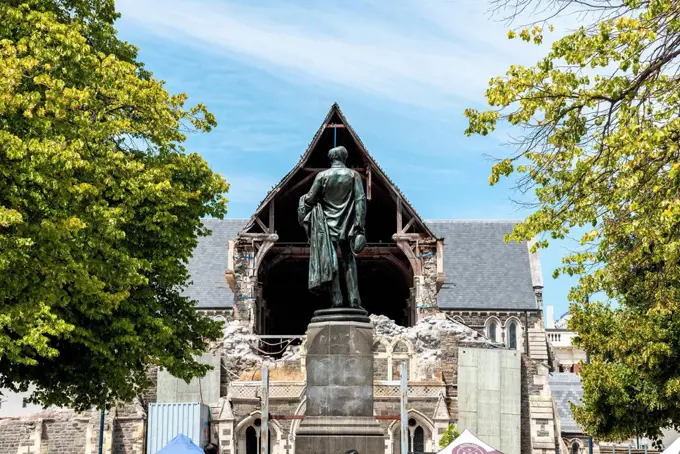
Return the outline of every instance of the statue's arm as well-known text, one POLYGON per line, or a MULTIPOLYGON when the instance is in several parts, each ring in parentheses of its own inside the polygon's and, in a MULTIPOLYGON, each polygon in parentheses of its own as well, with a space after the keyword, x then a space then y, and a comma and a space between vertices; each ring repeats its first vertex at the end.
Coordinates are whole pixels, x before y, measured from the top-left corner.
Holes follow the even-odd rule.
POLYGON ((304 219, 307 215, 314 207, 319 200, 321 195, 323 186, 321 179, 321 174, 317 174, 311 188, 310 188, 309 192, 301 197, 298 208, 298 220, 301 226, 304 219))
POLYGON ((355 216, 355 220, 354 225, 358 228, 360 232, 364 232, 365 228, 366 206, 366 198, 361 177, 358 173, 355 172, 354 179, 355 216))
POLYGON ((318 202, 321 196, 323 187, 322 182, 322 177, 320 172, 316 176, 311 188, 305 196, 305 204, 310 211, 318 202))

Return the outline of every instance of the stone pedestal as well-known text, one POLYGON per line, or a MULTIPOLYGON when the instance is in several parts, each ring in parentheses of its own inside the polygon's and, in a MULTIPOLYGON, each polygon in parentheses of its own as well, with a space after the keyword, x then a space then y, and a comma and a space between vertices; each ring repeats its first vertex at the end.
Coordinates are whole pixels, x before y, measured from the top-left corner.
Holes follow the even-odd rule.
POLYGON ((343 454, 353 448, 361 454, 376 454, 384 452, 384 432, 373 416, 373 327, 370 321, 356 321, 360 314, 347 320, 332 315, 331 321, 317 321, 331 313, 318 311, 307 331, 307 395, 305 416, 296 434, 296 454, 343 454))

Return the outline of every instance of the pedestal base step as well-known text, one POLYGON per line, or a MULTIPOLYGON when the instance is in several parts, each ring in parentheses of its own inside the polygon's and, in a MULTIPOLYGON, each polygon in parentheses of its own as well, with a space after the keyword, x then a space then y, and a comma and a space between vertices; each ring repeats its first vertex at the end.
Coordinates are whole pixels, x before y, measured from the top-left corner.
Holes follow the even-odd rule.
POLYGON ((311 323, 329 322, 338 321, 352 321, 357 322, 370 323, 370 319, 368 316, 368 312, 362 308, 357 308, 342 307, 338 308, 323 309, 315 311, 311 323))
POLYGON ((305 417, 297 431, 295 448, 296 454, 343 454, 352 449, 357 450, 359 454, 378 454, 384 452, 385 446, 385 435, 383 430, 374 418, 368 417, 305 417))

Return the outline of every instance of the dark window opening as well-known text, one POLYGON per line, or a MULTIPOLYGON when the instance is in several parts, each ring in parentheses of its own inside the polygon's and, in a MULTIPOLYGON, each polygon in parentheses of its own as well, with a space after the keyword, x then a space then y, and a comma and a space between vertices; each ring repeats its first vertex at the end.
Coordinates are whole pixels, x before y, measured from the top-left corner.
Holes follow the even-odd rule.
POLYGON ((257 433, 254 427, 248 427, 246 431, 246 454, 258 454, 258 438, 257 433))
POLYGON ((497 342, 497 326, 496 322, 493 321, 488 324, 487 329, 487 336, 491 342, 497 342))
MULTIPOLYGON (((260 439, 261 431, 259 434, 253 426, 247 428, 246 433, 246 454, 260 454, 260 439)), ((268 454, 272 453, 271 452, 271 442, 272 438, 269 433, 268 454)), ((255 420, 255 425, 259 427, 261 423, 260 419, 255 420)))
MULTIPOLYGON (((263 280, 263 298, 266 302, 263 327, 260 334, 277 335, 304 335, 315 310, 330 308, 330 293, 313 294, 308 289, 308 258, 289 257, 260 273, 263 280)), ((357 264, 359 280, 358 284, 363 308, 370 313, 384 315, 403 326, 409 326, 409 309, 408 304, 411 284, 397 265, 383 258, 359 258, 357 264)))
POLYGON ((423 428, 419 426, 415 430, 413 436, 413 448, 410 452, 425 452, 425 447, 424 432, 423 428))
POLYGON ((508 345, 510 349, 516 349, 517 347, 517 326, 515 322, 511 322, 508 329, 508 345))

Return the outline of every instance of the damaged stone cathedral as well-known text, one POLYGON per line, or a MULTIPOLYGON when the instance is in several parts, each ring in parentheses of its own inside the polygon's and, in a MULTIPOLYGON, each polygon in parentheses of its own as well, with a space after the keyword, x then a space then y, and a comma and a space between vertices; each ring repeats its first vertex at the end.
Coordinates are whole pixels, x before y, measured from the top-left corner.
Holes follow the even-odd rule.
MULTIPOLYGON (((269 192, 250 219, 204 220, 212 235, 201 239, 189 264, 192 282, 186 291, 202 314, 225 322, 224 336, 203 359, 216 367, 204 378, 185 385, 163 371, 151 371, 156 386, 133 403, 118 406, 106 415, 104 453, 147 453, 149 404, 165 402, 200 402, 211 406, 210 437, 223 454, 250 454, 259 450, 262 418, 260 369, 264 363, 269 367, 269 445, 271 454, 296 453, 296 435, 306 408, 306 330, 314 311, 329 306, 325 298, 307 291, 309 244, 296 216, 298 200, 310 187, 316 174, 329 166, 327 152, 337 144, 348 149, 347 166, 362 175, 367 203, 366 246, 356 258, 362 305, 369 312, 375 330, 373 348, 373 413, 384 433, 384 453, 400 453, 399 365, 407 364, 409 452, 438 452, 439 440, 449 424, 472 431, 481 440, 507 454, 574 452, 561 436, 560 419, 550 387, 549 374, 559 367, 550 350, 543 323, 543 285, 538 255, 530 252, 531 244, 503 241, 516 222, 504 221, 424 220, 366 150, 337 105, 333 105, 298 164, 269 192)), ((96 413, 83 415, 57 409, 0 422, 0 453, 96 453, 99 427, 96 413)))

